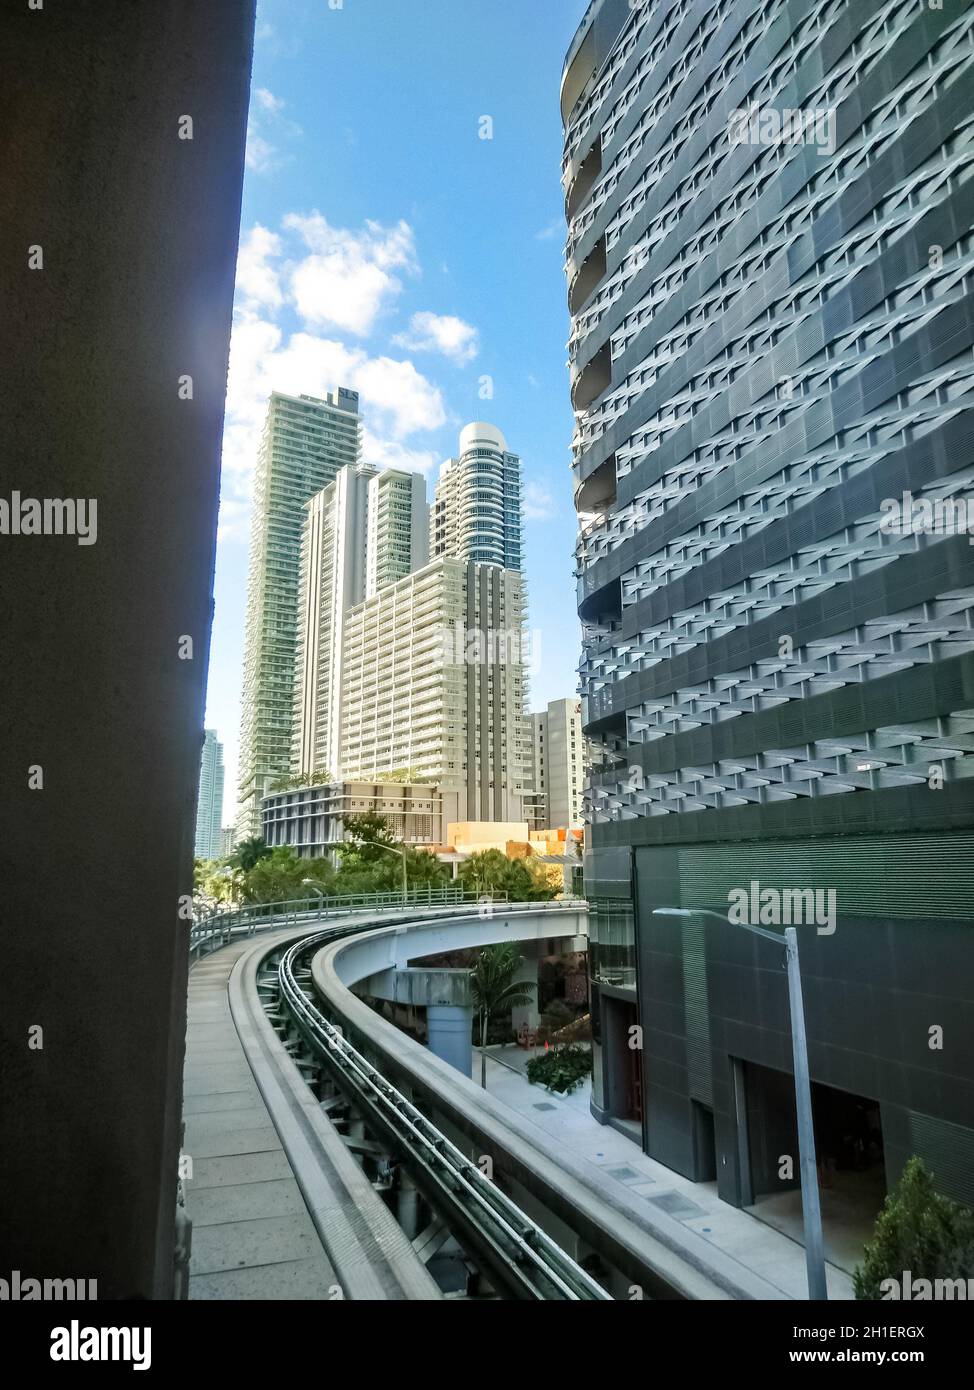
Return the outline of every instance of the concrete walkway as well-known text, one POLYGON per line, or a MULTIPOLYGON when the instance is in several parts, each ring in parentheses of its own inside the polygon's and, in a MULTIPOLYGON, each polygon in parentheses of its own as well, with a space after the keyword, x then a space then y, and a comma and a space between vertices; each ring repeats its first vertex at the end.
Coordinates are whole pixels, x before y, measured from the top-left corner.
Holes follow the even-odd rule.
MULTIPOLYGON (((487 1086, 491 1095, 516 1111, 523 1119, 591 1165, 593 1182, 601 1189, 629 1202, 636 1213, 641 1203, 672 1216, 723 1253, 779 1289, 785 1297, 802 1300, 807 1293, 804 1246, 745 1211, 730 1206, 717 1197, 716 1183, 693 1183, 646 1155, 639 1145, 609 1126, 600 1125, 590 1114, 590 1079, 569 1096, 556 1095, 528 1082, 523 1072, 532 1053, 512 1045, 488 1047, 487 1086)), ((827 1280, 830 1298, 840 1300, 853 1298, 852 1279, 843 1269, 827 1264, 827 1280)), ((481 1058, 479 1049, 475 1049, 471 1078, 479 1083, 481 1058)))
POLYGON ((337 1282, 273 1124, 252 1075, 230 1013, 227 984, 235 963, 254 943, 249 938, 219 950, 192 967, 189 979, 188 1031, 184 1075, 185 1154, 192 1160, 192 1178, 184 1183, 187 1211, 193 1225, 189 1299, 254 1300, 326 1300, 337 1282))

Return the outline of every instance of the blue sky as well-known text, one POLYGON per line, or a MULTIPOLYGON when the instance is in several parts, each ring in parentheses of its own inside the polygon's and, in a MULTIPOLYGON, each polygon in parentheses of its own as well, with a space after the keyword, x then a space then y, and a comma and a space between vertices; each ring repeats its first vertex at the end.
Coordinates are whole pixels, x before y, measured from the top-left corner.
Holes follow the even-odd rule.
POLYGON ((317 394, 340 384, 360 390, 367 460, 423 470, 431 493, 440 461, 454 453, 459 427, 476 418, 497 424, 524 463, 530 626, 540 636, 532 674, 531 708, 575 692, 579 640, 571 562, 575 527, 569 466, 572 424, 565 347, 569 327, 562 260, 564 234, 558 93, 563 57, 588 0, 366 0, 261 0, 258 13, 225 437, 220 528, 206 721, 226 746, 225 824, 234 816, 251 489, 260 427, 270 389, 317 394), (494 397, 481 399, 486 376, 494 397))

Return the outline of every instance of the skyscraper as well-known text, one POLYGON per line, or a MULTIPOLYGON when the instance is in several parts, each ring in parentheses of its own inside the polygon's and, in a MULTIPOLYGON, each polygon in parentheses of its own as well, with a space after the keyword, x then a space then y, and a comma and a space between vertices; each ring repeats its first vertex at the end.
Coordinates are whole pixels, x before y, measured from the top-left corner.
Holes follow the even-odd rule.
POLYGON ((543 827, 551 829, 581 825, 584 784, 589 765, 588 742, 582 733, 581 704, 577 698, 550 701, 545 709, 528 715, 528 768, 526 780, 543 810, 543 827))
POLYGON ((238 792, 238 837, 260 833, 260 798, 272 780, 288 773, 291 755, 298 595, 304 503, 334 479, 340 468, 359 462, 361 429, 357 393, 340 387, 322 399, 309 396, 292 397, 275 391, 271 396, 257 463, 248 584, 238 792))
POLYGON ((371 597, 387 584, 398 581, 427 563, 429 556, 429 509, 426 499, 426 482, 422 474, 385 468, 376 474, 369 483, 368 504, 368 524, 365 597, 371 597))
POLYGON ((223 745, 218 741, 216 731, 206 728, 202 748, 196 822, 195 853, 198 858, 209 859, 219 858, 223 852, 222 813, 223 808, 224 778, 223 745))
POLYGON ((306 502, 302 537, 294 685, 294 713, 291 773, 298 778, 310 778, 313 772, 334 780, 338 770, 342 679, 342 631, 346 610, 365 596, 367 511, 371 483, 376 479, 375 469, 358 464, 341 469, 333 482, 306 502))
POLYGON ((291 772, 297 778, 337 777, 340 758, 340 726, 343 701, 342 658, 342 627, 349 608, 420 567, 426 558, 428 516, 423 475, 360 466, 343 468, 332 483, 306 503, 299 590, 297 651, 294 686, 294 721, 291 772))
POLYGON ((498 565, 506 569, 520 570, 522 564, 521 465, 519 457, 509 451, 502 431, 481 421, 466 425, 460 433, 458 457, 443 463, 430 512, 430 559, 446 556, 498 565))
POLYGON ((567 54, 562 87, 575 476, 584 725, 612 764, 595 778, 585 882, 591 910, 595 1114, 640 1129, 649 1154, 740 1205, 796 1185, 777 1165, 796 1145, 781 949, 720 921, 740 893, 811 894, 832 894, 833 920, 802 927, 801 946, 816 1120, 826 1155, 856 1114, 869 1116, 869 1151, 881 1150, 892 1181, 911 1152, 922 1155, 950 1195, 973 1202, 974 1094, 970 920, 974 913, 974 554, 965 525, 974 482, 974 14, 969 7, 827 3, 692 6, 593 0, 567 54), (949 1049, 930 1048, 926 1021, 956 1030, 949 1049), (625 1046, 634 1024, 642 1024, 643 1051, 625 1046))
POLYGON ((521 819, 524 680, 521 641, 523 605, 521 577, 518 572, 442 557, 349 610, 344 625, 341 775, 351 781, 374 782, 381 773, 408 769, 410 780, 438 785, 445 793, 457 793, 460 819, 511 821, 521 819))

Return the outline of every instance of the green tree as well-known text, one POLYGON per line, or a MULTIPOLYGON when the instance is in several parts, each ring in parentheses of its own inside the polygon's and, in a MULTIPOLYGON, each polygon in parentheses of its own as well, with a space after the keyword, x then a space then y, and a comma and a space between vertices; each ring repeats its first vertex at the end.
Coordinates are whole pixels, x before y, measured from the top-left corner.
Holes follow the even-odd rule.
POLYGON ((387 820, 375 811, 344 817, 344 828, 348 838, 339 848, 341 863, 336 891, 345 893, 388 892, 401 890, 403 870, 400 853, 404 852, 407 886, 444 885, 449 879, 449 870, 438 861, 433 853, 420 847, 405 846, 396 839, 387 820))
POLYGON ((888 1194, 876 1222, 873 1240, 865 1246, 863 1263, 854 1271, 855 1298, 863 1300, 880 1300, 883 1296, 882 1282, 889 1278, 900 1284, 907 1270, 913 1279, 966 1279, 974 1276, 974 1213, 936 1192, 931 1175, 920 1158, 914 1155, 907 1163, 896 1188, 888 1194))
POLYGON ((428 884, 435 887, 447 884, 450 880, 450 869, 438 860, 433 852, 419 847, 406 847, 407 878, 410 885, 418 887, 428 884))
POLYGON ((369 811, 359 814, 349 815, 344 818, 345 841, 339 846, 340 867, 339 872, 340 892, 350 893, 389 892, 402 887, 402 869, 400 857, 382 847, 399 848, 386 819, 374 811, 369 811))
POLYGON ((334 783, 335 779, 329 771, 324 769, 316 769, 309 773, 298 776, 290 775, 283 775, 270 783, 269 791, 274 792, 293 790, 308 787, 318 787, 327 786, 334 783))
POLYGON ((257 836, 239 841, 231 858, 231 862, 245 872, 250 870, 257 864, 259 860, 271 854, 271 850, 262 837, 257 836))
POLYGON ((532 1003, 535 982, 517 981, 515 977, 523 962, 523 958, 514 943, 500 943, 481 950, 471 976, 474 1005, 480 1016, 481 1032, 481 1084, 486 1090, 486 1050, 488 1025, 492 1019, 509 1012, 514 1006, 532 1003))
POLYGON ((232 860, 223 859, 211 861, 197 861, 199 868, 195 881, 197 892, 201 897, 217 907, 225 907, 235 905, 241 900, 244 884, 244 872, 233 865, 232 860))
POLYGON ((479 897, 487 894, 505 896, 512 902, 545 901, 554 898, 558 890, 547 882, 541 867, 528 859, 511 859, 497 849, 490 849, 470 856, 459 868, 458 879, 466 890, 479 897))
POLYGON ((294 850, 288 846, 279 846, 262 855, 244 875, 243 893, 246 901, 258 903, 281 902, 307 896, 307 891, 301 887, 301 879, 307 875, 307 863, 299 859, 294 850))
POLYGON ((326 895, 333 895, 343 891, 337 886, 338 875, 334 867, 326 857, 300 860, 301 872, 299 885, 302 889, 301 896, 310 898, 315 896, 313 889, 305 889, 304 879, 312 880, 319 890, 326 895))

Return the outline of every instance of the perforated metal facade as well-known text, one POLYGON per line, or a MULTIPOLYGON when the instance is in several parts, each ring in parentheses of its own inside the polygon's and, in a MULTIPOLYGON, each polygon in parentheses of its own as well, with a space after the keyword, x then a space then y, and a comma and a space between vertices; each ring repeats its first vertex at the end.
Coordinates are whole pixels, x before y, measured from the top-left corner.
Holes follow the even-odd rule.
MULTIPOLYGON (((699 1076, 701 1031, 683 1017, 684 943, 650 915, 657 904, 727 911, 727 889, 767 868, 769 844, 791 847, 781 862, 808 876, 808 859, 792 849, 805 841, 831 865, 859 856, 839 920, 895 918, 902 942, 922 925, 882 893, 883 867, 925 836, 935 848, 912 859, 911 900, 935 902, 954 979, 943 995, 974 994, 974 981, 952 931, 974 916, 969 884, 951 884, 949 864, 966 846, 974 816, 974 18, 970 6, 870 0, 607 0, 591 5, 567 59, 562 99, 575 484, 583 724, 604 750, 587 798, 589 895, 636 900, 634 950, 646 1041, 644 1140, 668 1163, 694 1173, 690 1071, 699 1076), (625 850, 631 867, 624 878, 614 857, 625 850), (692 852, 710 872, 686 872, 692 852)), ((718 1151, 735 1147, 725 1018, 735 1015, 711 947, 706 969, 718 1151)), ((974 1076, 958 1059, 933 1064, 957 1083, 928 1093, 929 1108, 951 1123, 974 1124, 974 1076)), ((882 1097, 902 1117, 910 1092, 901 1077, 843 1077, 832 1066, 829 1084, 882 1097)), ((826 972, 837 979, 867 956, 839 931, 826 972)), ((879 1026, 861 1054, 900 1067, 902 1043, 879 1026)), ((829 1014, 830 1035, 811 1036, 812 1063, 823 1076, 842 1018, 829 1014)), ((754 1061, 788 1067, 774 1024, 775 1044, 753 1043, 754 1061)))

